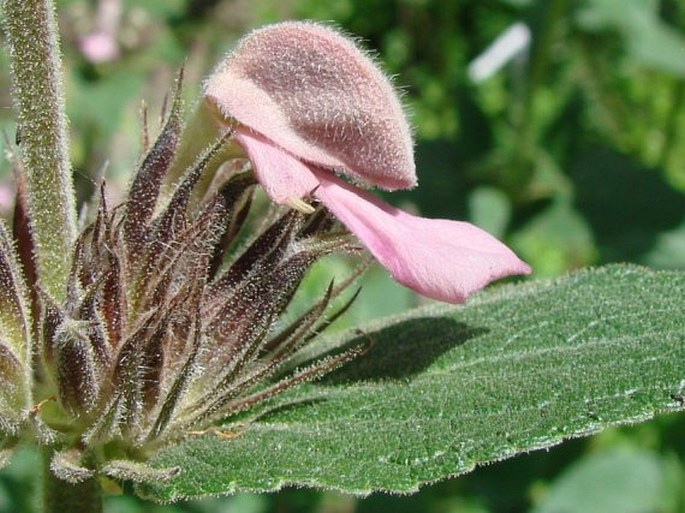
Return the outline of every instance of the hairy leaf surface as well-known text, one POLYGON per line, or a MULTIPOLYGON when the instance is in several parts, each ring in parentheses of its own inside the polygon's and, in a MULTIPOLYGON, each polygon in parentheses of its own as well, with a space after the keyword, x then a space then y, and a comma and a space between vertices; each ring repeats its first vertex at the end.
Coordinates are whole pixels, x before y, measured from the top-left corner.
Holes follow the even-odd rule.
MULTIPOLYGON (((156 467, 181 467, 180 476, 169 481, 139 486, 140 494, 165 501, 208 494, 275 490, 286 485, 310 486, 363 494, 378 490, 408 493, 427 483, 466 472, 478 465, 558 444, 567 438, 590 435, 608 426, 645 421, 660 413, 682 410, 685 391, 685 272, 657 272, 633 266, 616 265, 584 271, 556 280, 501 287, 480 294, 463 307, 431 306, 363 328, 376 343, 368 353, 318 383, 299 387, 254 414, 249 422, 224 425, 221 431, 190 435, 186 442, 158 454, 151 463, 156 467)), ((324 342, 327 347, 339 346, 359 338, 359 332, 324 342)))

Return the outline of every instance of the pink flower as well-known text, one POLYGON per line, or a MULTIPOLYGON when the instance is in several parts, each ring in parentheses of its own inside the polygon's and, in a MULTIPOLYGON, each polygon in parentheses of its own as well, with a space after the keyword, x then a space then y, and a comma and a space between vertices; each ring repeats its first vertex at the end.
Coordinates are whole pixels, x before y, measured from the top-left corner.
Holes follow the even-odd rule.
POLYGON ((285 22, 268 26, 248 34, 217 68, 205 84, 205 98, 222 123, 238 123, 234 137, 248 155, 257 179, 271 198, 278 203, 307 205, 300 200, 312 196, 319 200, 359 239, 398 282, 428 297, 452 303, 462 303, 469 294, 502 277, 530 273, 530 268, 509 249, 487 233, 468 223, 417 217, 396 208, 336 176, 341 174, 360 184, 392 190, 416 186, 416 180, 411 131, 400 102, 389 82, 372 61, 350 40, 329 27, 311 22, 285 22))

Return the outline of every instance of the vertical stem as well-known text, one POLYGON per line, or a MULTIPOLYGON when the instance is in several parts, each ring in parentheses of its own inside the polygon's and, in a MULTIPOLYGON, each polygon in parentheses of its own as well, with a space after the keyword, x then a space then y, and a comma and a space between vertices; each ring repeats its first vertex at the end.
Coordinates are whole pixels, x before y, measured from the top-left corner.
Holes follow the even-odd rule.
POLYGON ((81 483, 71 484, 54 476, 50 469, 50 462, 52 455, 52 448, 47 447, 40 449, 43 462, 41 513, 102 513, 103 509, 102 491, 99 483, 96 478, 91 478, 81 483))
POLYGON ((3 0, 6 33, 9 45, 14 105, 21 137, 21 164, 25 175, 29 218, 34 246, 34 255, 40 283, 43 289, 59 300, 63 297, 70 264, 71 248, 76 232, 75 200, 70 168, 63 84, 55 8, 51 0, 3 0))
POLYGON ((515 122, 518 126, 518 136, 510 178, 515 189, 520 187, 528 181, 532 161, 535 151, 537 131, 539 128, 536 124, 536 93, 543 83, 549 62, 550 50, 555 32, 569 6, 569 0, 554 0, 536 4, 535 11, 537 27, 532 49, 529 73, 522 105, 515 122))
POLYGON ((675 144, 678 139, 678 128, 680 116, 682 112, 682 107, 685 102, 685 83, 681 80, 677 80, 673 86, 672 99, 669 112, 666 117, 665 124, 663 131, 664 135, 664 140, 657 163, 658 167, 665 168, 667 167, 675 144))

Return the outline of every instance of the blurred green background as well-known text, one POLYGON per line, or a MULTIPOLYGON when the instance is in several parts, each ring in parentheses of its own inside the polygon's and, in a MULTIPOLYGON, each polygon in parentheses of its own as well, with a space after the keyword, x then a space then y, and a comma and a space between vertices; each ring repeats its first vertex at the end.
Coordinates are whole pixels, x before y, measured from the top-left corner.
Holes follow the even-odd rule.
MULTIPOLYGON (((195 102, 201 79, 246 30, 283 19, 329 20, 362 39, 399 86, 415 126, 417 166, 421 185, 415 190, 385 196, 390 201, 424 215, 469 220, 509 243, 535 270, 533 278, 553 277, 580 267, 618 261, 635 262, 657 268, 685 269, 685 3, 680 0, 153 0, 58 0, 66 69, 74 167, 80 199, 87 199, 97 178, 105 172, 111 196, 125 187, 141 151, 141 101, 148 105, 153 133, 158 128, 158 113, 177 69, 185 63, 188 104, 195 102), (488 76, 474 77, 468 66, 515 23, 524 23, 531 33, 531 43, 488 76)), ((685 512, 685 422, 681 414, 631 428, 613 429, 591 439, 570 441, 554 450, 521 456, 425 488, 411 497, 378 494, 361 500, 331 492, 291 489, 270 495, 246 495, 166 506, 147 505, 130 496, 108 497, 107 512, 386 512, 475 513, 498 512, 685 512)), ((381 271, 373 268, 366 279, 362 296, 343 325, 406 310, 422 300, 396 285, 381 271)), ((24 453, 0 477, 0 512, 25 511, 33 501, 30 483, 38 462, 32 454, 24 453)), ((4 151, 11 150, 15 132, 10 105, 6 53, 0 54, 0 121, 5 137, 0 139, 4 151)), ((322 281, 349 264, 330 260, 317 268, 304 287, 303 295, 319 295, 322 281)), ((0 161, 0 216, 10 215, 13 188, 9 163, 0 161)))

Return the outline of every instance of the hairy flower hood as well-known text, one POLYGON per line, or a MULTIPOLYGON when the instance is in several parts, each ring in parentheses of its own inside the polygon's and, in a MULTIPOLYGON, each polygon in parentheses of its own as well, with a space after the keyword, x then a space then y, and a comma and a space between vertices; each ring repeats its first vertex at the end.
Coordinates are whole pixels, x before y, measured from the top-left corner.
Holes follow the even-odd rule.
POLYGON ((404 212, 341 180, 336 174, 346 175, 355 181, 389 190, 413 187, 416 183, 411 132, 399 100, 389 82, 371 60, 352 41, 330 27, 310 22, 284 22, 259 29, 247 35, 216 69, 205 84, 204 94, 208 105, 224 125, 239 123, 234 137, 247 153, 256 177, 270 197, 278 203, 296 203, 303 198, 312 197, 325 205, 369 250, 397 281, 428 297, 454 303, 463 302, 470 293, 501 277, 530 272, 530 268, 509 249, 487 233, 468 223, 421 218, 404 212))
POLYGON ((411 131, 399 101, 389 82, 372 61, 357 48, 353 42, 326 26, 310 22, 285 22, 256 30, 243 39, 235 50, 221 63, 207 82, 205 92, 225 116, 234 118, 300 158, 326 168, 342 172, 366 183, 390 190, 409 188, 416 185, 416 180, 411 131))

